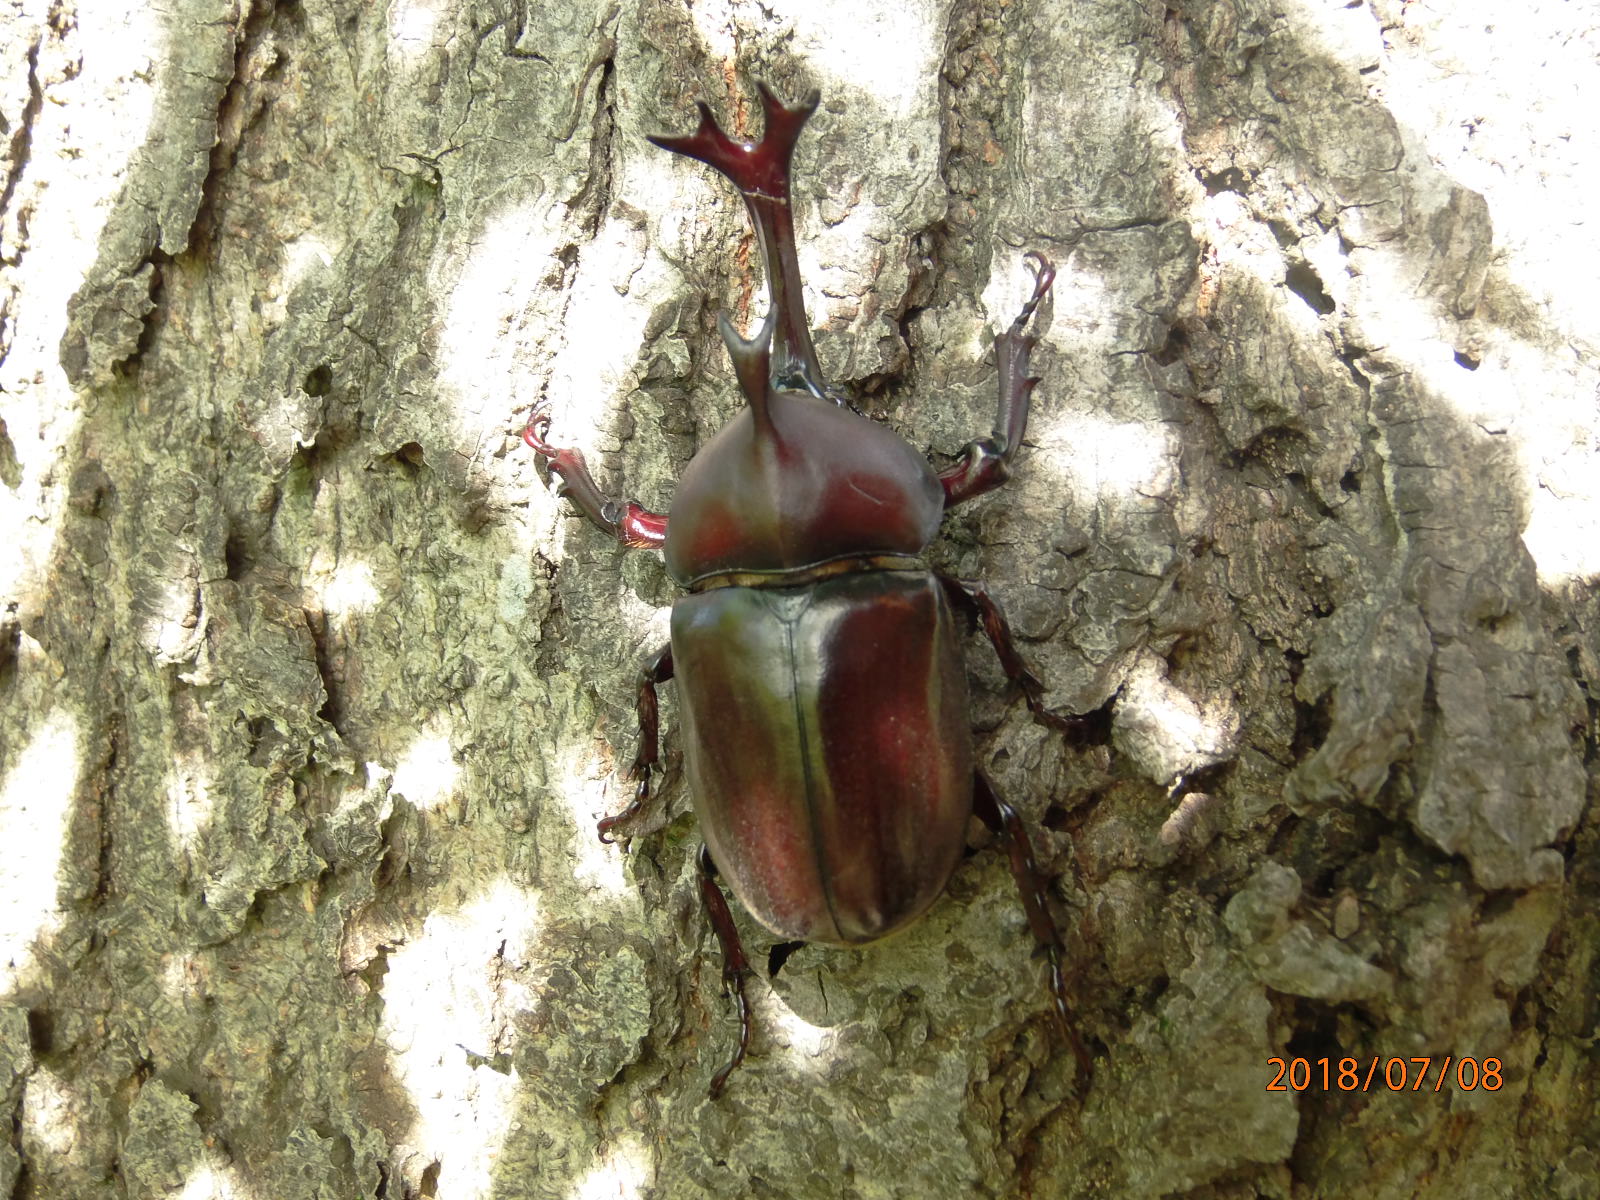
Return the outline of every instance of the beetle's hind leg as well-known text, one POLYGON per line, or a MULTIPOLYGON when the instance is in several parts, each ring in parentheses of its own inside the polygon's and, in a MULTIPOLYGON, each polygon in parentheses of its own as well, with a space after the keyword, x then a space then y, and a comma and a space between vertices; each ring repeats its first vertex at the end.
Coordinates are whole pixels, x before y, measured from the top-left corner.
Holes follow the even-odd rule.
POLYGON ((595 524, 629 548, 660 548, 665 541, 668 516, 647 510, 633 500, 620 501, 607 497, 598 487, 588 469, 581 451, 555 447, 545 441, 551 419, 547 406, 541 404, 533 411, 522 438, 530 448, 547 460, 550 470, 560 481, 559 493, 572 501, 579 510, 595 524))
POLYGON ((750 968, 727 902, 716 879, 717 869, 707 847, 702 845, 698 858, 702 899, 723 955, 723 992, 731 991, 734 995, 740 1026, 739 1040, 733 1057, 714 1076, 709 1088, 709 1096, 715 1100, 722 1091, 730 1075, 744 1060, 748 1047, 751 1030, 750 1012, 745 987, 750 968))
POLYGON ((1037 868, 1026 828, 1017 812, 997 796, 986 777, 980 772, 974 772, 974 812, 1005 844, 1013 876, 1017 884, 1031 931, 1048 961, 1055 1022, 1067 1040, 1085 1077, 1091 1072, 1090 1059, 1073 1026, 1064 972, 1062 938, 1047 905, 1045 883, 1037 868))
POLYGON ((1009 478, 1011 461, 1026 432, 1032 392, 1039 379, 1029 374, 1031 353, 1037 339, 1024 332, 1035 311, 1051 288, 1055 277, 1055 267, 1043 254, 1033 250, 1026 256, 1033 264, 1035 284, 1032 294, 1008 329, 995 339, 995 349, 999 380, 999 393, 996 423, 991 436, 973 441, 965 448, 961 461, 939 474, 947 509, 996 488, 1009 478))
POLYGON ((651 797, 651 771, 659 758, 659 705, 656 686, 673 678, 673 660, 670 642, 651 656, 639 673, 636 706, 639 729, 639 745, 627 778, 637 782, 633 801, 619 813, 601 820, 597 828, 600 840, 608 844, 614 841, 612 830, 620 824, 625 825, 635 819, 647 806, 651 797))

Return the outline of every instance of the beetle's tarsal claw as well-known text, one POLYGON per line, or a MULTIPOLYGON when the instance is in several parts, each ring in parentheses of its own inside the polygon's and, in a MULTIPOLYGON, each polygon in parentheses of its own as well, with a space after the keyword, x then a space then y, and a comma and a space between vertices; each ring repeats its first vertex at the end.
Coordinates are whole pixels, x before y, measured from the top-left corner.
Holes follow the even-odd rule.
POLYGON ((642 812, 648 803, 651 793, 649 766, 642 767, 637 760, 629 772, 628 778, 637 780, 634 798, 630 804, 620 812, 602 819, 597 823, 597 835, 603 844, 621 844, 625 853, 627 839, 626 834, 620 839, 612 835, 617 826, 627 824, 642 812))
POLYGON ((733 992, 740 1029, 739 1039, 732 1057, 714 1076, 708 1090, 710 1098, 714 1100, 719 1098, 730 1076, 743 1062, 747 1053, 751 1030, 749 1006, 744 989, 742 976, 735 974, 731 978, 725 968, 723 982, 723 995, 733 992))
POLYGON ((545 457, 553 457, 559 452, 547 443, 546 438, 551 421, 548 404, 541 402, 532 412, 522 435, 526 444, 537 453, 545 457))
POLYGON ((1052 288, 1056 273, 1053 263, 1040 252, 1035 250, 1027 253, 1024 260, 1035 277, 1035 284, 1030 297, 1012 323, 1010 330, 1013 335, 1020 333, 1030 320, 1039 305, 1052 288))

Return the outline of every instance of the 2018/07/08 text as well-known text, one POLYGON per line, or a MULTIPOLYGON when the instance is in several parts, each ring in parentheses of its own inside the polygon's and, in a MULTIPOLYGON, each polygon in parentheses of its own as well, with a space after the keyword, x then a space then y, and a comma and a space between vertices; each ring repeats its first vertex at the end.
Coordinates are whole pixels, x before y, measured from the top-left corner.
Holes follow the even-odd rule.
POLYGON ((1362 1063, 1354 1058, 1329 1059, 1270 1058, 1267 1065, 1276 1069, 1276 1073, 1266 1086, 1267 1091, 1306 1091, 1312 1089, 1368 1092, 1376 1085, 1393 1092, 1428 1090, 1439 1093, 1453 1077, 1456 1090, 1467 1092, 1476 1090, 1499 1091, 1504 1085, 1502 1061, 1492 1057, 1479 1060, 1472 1057, 1456 1058, 1446 1055, 1441 1060, 1429 1055, 1406 1058, 1373 1056, 1362 1073, 1362 1063), (1436 1062, 1438 1067, 1432 1088, 1424 1088, 1436 1062))

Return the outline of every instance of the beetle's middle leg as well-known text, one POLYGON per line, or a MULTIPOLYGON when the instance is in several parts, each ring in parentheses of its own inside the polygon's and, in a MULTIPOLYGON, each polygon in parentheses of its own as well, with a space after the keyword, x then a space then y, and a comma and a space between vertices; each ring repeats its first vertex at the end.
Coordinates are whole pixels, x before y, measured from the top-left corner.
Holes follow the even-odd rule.
POLYGON ((626 824, 638 816, 648 804, 651 794, 651 771, 659 758, 659 707, 656 686, 673 678, 673 662, 670 642, 651 656, 639 673, 636 706, 639 728, 639 745, 627 778, 637 782, 633 801, 619 813, 601 820, 597 826, 600 841, 610 844, 613 840, 611 833, 618 824, 626 824))
POLYGON ((619 501, 606 496, 595 482, 580 451, 552 446, 545 440, 550 422, 548 408, 541 403, 533 412, 523 434, 526 444, 547 460, 551 471, 560 481, 559 494, 567 497, 595 524, 629 548, 660 548, 666 540, 667 515, 648 511, 633 500, 619 501))
POLYGON ((734 994, 740 1026, 739 1040, 733 1057, 713 1077, 709 1090, 710 1098, 717 1099, 730 1075, 743 1061, 747 1051, 751 1032, 750 1012, 745 989, 745 981, 751 970, 725 897, 716 879, 717 869, 708 848, 702 845, 698 858, 702 900, 723 954, 723 987, 734 994))
POLYGON ((1009 680, 1020 689, 1035 720, 1049 728, 1068 735, 1079 731, 1080 723, 1051 712, 1043 703, 1044 685, 1029 669, 1018 654, 1004 613, 981 580, 962 580, 942 574, 936 574, 952 605, 981 621, 985 633, 994 649, 1009 680))
POLYGON ((1029 374, 1031 352, 1037 340, 1024 331, 1038 306, 1049 291, 1055 278, 1055 266, 1042 254, 1034 250, 1026 256, 1034 262, 1035 286, 1032 294, 1008 329, 994 340, 999 380, 998 410, 993 434, 967 444, 960 462, 940 473, 946 509, 995 489, 1009 478, 1011 461, 1025 434, 1032 392, 1039 379, 1029 374))
POLYGON ((1067 1039, 1084 1075, 1091 1072, 1090 1059, 1073 1026, 1064 973, 1062 938, 1047 905, 1045 883, 1037 868, 1026 828, 1017 812, 997 795, 982 772, 974 772, 974 812, 1005 843, 1013 876, 1017 884, 1031 931, 1048 960, 1055 1021, 1067 1039))

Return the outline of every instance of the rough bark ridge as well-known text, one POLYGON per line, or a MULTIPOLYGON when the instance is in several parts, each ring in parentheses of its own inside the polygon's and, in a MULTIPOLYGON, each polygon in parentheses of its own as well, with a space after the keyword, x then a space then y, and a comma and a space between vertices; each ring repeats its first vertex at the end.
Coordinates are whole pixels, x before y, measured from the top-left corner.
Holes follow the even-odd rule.
POLYGON ((819 3, 179 0, 165 6, 6 0, 0 19, 0 480, 10 552, 0 564, 0 893, 5 896, 0 1193, 17 1197, 1370 1196, 1597 1196, 1597 680, 1600 360, 1573 283, 1600 267, 1578 171, 1600 45, 1573 5, 1205 0, 1178 6, 1019 0, 819 3), (754 1054, 717 1104, 704 1095, 733 1038, 694 890, 695 836, 668 734, 666 813, 626 857, 594 841, 594 819, 625 802, 635 665, 663 638, 671 589, 656 558, 611 547, 549 495, 516 433, 538 398, 607 483, 664 509, 678 471, 735 404, 713 314, 759 315, 750 241, 734 197, 642 136, 690 128, 695 98, 739 122, 754 117, 751 77, 825 100, 799 152, 798 229, 821 361, 863 404, 943 462, 992 419, 985 337, 1023 298, 1022 250, 1040 246, 1063 267, 1042 327, 1036 416, 1012 486, 948 520, 937 565, 993 580, 1057 711, 1091 714, 1082 745, 1031 724, 981 645, 972 646, 980 761, 1035 826, 1097 1070, 1086 1084, 1048 1034, 1046 992, 1003 861, 979 853, 917 929, 870 951, 780 953, 741 915, 758 980, 754 1054), (1390 1091, 1383 1063, 1433 1056, 1423 1090, 1390 1091), (1273 1056, 1310 1062, 1309 1087, 1272 1092, 1273 1056), (1499 1059, 1498 1090, 1460 1086, 1461 1058, 1499 1059), (1373 1084, 1341 1089, 1338 1059, 1377 1059, 1373 1084))

